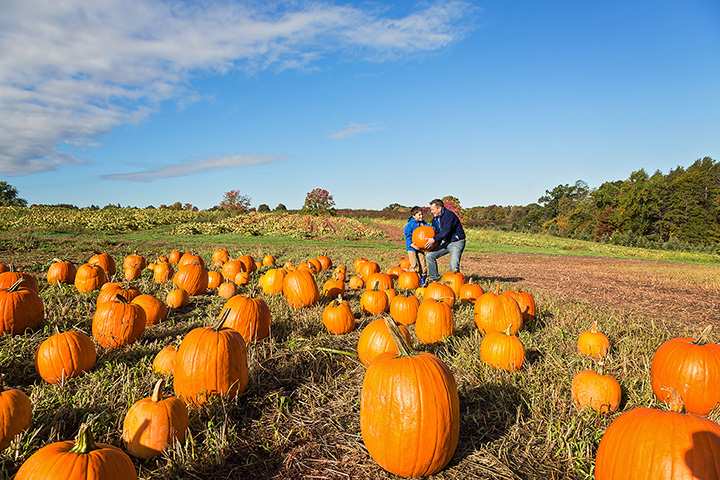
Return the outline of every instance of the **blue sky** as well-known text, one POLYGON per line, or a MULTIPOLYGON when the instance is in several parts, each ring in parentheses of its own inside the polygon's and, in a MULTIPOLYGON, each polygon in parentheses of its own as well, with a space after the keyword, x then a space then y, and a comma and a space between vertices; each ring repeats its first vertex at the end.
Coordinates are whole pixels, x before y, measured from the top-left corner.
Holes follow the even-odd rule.
POLYGON ((536 200, 546 188, 583 178, 592 185, 626 176, 637 168, 667 170, 707 155, 720 159, 720 5, 717 1, 549 2, 526 1, 298 2, 261 7, 256 3, 212 2, 205 9, 186 3, 137 2, 133 12, 120 0, 104 0, 92 6, 44 6, 25 1, 11 2, 0 23, 0 172, 29 202, 139 205, 190 202, 203 208, 217 204, 225 190, 240 189, 256 203, 301 207, 306 192, 319 185, 331 191, 339 207, 382 208, 390 203, 417 204, 448 193, 458 196, 464 205, 523 204, 536 200))

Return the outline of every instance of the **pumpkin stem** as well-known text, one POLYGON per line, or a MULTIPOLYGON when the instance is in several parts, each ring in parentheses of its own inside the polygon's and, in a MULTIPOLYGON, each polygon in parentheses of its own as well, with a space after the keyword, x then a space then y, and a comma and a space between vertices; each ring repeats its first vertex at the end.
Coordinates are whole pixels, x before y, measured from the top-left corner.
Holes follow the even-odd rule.
POLYGON ((70 450, 71 453, 80 454, 86 454, 96 449, 96 448, 92 431, 88 424, 83 423, 80 427, 74 445, 70 450))
POLYGON ((58 263, 64 261, 56 257, 51 260, 51 263, 58 263))
POLYGON ((591 333, 597 333, 598 331, 598 324, 597 320, 594 320, 590 330, 591 333))
POLYGON ((128 304, 129 303, 125 296, 122 295, 118 293, 118 294, 115 295, 115 300, 124 304, 128 304))
POLYGON ((222 327, 229 315, 231 310, 230 308, 227 308, 223 311, 222 311, 218 321, 213 325, 213 329, 216 331, 220 331, 222 327))
POLYGON ((159 379, 156 383, 153 390, 152 396, 151 398, 153 402, 159 402, 161 399, 161 390, 163 382, 163 379, 159 379))
POLYGON ((23 283, 25 282, 25 278, 21 276, 19 279, 14 282, 11 286, 7 288, 7 291, 12 293, 18 291, 23 283))
POLYGON ((510 336, 512 331, 512 324, 508 324, 508 325, 504 331, 505 335, 510 336))
POLYGON ((411 356, 415 353, 412 348, 406 341, 401 334, 399 329, 397 325, 393 319, 390 316, 386 315, 383 318, 388 329, 392 337, 394 342, 398 348, 399 356, 403 357, 407 356, 411 356))
POLYGON ((604 375, 604 360, 603 362, 602 360, 598 362, 598 372, 600 375, 604 375))
POLYGON ((501 294, 500 293, 500 288, 499 283, 496 282, 494 285, 494 293, 497 295, 501 294))
POLYGON ((710 324, 705 327, 701 332, 699 336, 693 343, 696 345, 704 345, 710 342, 709 337, 709 336, 712 330, 712 325, 710 324))

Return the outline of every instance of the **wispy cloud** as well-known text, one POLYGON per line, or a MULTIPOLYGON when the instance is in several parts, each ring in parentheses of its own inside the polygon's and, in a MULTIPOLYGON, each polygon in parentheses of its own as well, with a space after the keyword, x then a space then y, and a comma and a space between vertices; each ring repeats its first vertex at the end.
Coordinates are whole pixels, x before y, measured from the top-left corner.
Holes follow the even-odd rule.
POLYGON ((341 129, 334 132, 329 135, 329 138, 335 140, 341 140, 361 134, 373 132, 379 130, 378 126, 374 124, 364 123, 350 123, 341 129))
POLYGON ((380 9, 314 1, 258 2, 237 3, 218 0, 197 3, 149 0, 109 0, 48 2, 37 0, 4 0, 0 17, 0 113, 0 174, 24 174, 53 169, 76 160, 57 149, 60 144, 90 142, 99 134, 122 124, 140 122, 153 112, 162 100, 175 99, 181 107, 199 96, 190 85, 195 74, 220 74, 237 68, 246 70, 307 68, 328 54, 339 51, 365 60, 380 61, 440 49, 464 36, 474 7, 464 0, 437 0, 396 19, 380 9))
POLYGON ((280 159, 279 157, 255 155, 233 155, 224 157, 212 158, 203 160, 165 165, 160 167, 133 172, 103 175, 102 178, 109 180, 113 180, 137 182, 150 182, 167 178, 184 176, 214 170, 253 165, 266 164, 280 159))

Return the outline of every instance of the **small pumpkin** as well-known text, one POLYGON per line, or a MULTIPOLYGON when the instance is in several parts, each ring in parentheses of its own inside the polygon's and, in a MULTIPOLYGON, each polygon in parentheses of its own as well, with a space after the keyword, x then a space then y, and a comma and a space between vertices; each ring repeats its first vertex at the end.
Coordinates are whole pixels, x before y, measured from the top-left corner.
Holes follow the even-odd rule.
POLYGON ((187 292, 180 288, 176 288, 170 291, 169 291, 166 297, 166 305, 170 308, 178 309, 183 307, 188 304, 189 300, 189 296, 187 292))
POLYGON ((332 278, 339 281, 345 282, 347 273, 347 270, 345 265, 340 265, 333 271, 332 278))
POLYGON ((454 333, 454 322, 451 308, 442 300, 426 299, 420 305, 417 312, 417 318, 415 324, 415 333, 419 342, 425 344, 431 344, 443 341, 454 333))
MULTIPOLYGON (((360 334, 357 347, 358 357, 362 363, 366 366, 370 365, 373 361, 381 355, 387 353, 394 355, 398 355, 398 348, 384 320, 380 318, 374 320, 367 324, 360 334)), ((403 325, 399 325, 398 328, 401 334, 407 343, 411 342, 410 334, 407 328, 403 325)))
POLYGON ((279 268, 275 269, 266 270, 266 272, 260 277, 259 284, 261 288, 266 295, 274 295, 281 294, 283 290, 283 282, 285 275, 285 270, 279 268))
POLYGON ((362 312, 372 315, 378 315, 387 311, 389 306, 389 301, 385 292, 377 289, 365 290, 360 297, 360 306, 362 312))
POLYGON ((349 303, 338 296, 339 297, 328 304, 323 311, 322 316, 322 320, 324 325, 329 332, 333 334, 340 335, 348 333, 355 329, 355 319, 349 303))
POLYGON ((432 226, 419 226, 413 230, 412 235, 412 244, 421 251, 426 251, 425 246, 428 240, 434 239, 435 232, 432 226))
POLYGON ((222 274, 226 281, 233 281, 237 274, 243 271, 247 271, 247 269, 244 264, 244 263, 237 259, 233 260, 230 260, 224 263, 222 267, 222 274))
POLYGON ((283 280, 283 294, 289 305, 294 308, 300 308, 315 305, 319 300, 319 292, 314 278, 311 273, 305 270, 294 270, 286 274, 283 280))
POLYGON ((175 360, 177 352, 175 345, 167 345, 157 353, 153 360, 152 367, 153 371, 161 375, 169 376, 173 375, 174 371, 175 360))
POLYGON ((371 274, 375 273, 380 272, 379 264, 373 261, 367 261, 363 262, 360 266, 360 270, 356 273, 367 283, 368 279, 371 274))
POLYGON ((131 302, 132 304, 139 305, 143 310, 145 314, 146 326, 147 327, 155 325, 165 320, 167 313, 167 306, 154 296, 147 294, 143 294, 134 298, 131 302))
POLYGON ((155 265, 153 272, 153 281, 158 284, 163 284, 171 280, 174 274, 174 270, 170 263, 164 262, 160 262, 155 265))
POLYGON ((590 330, 582 332, 579 336, 577 342, 577 351, 581 354, 597 359, 605 358, 609 349, 610 345, 608 337, 597 329, 597 321, 594 321, 590 330))
POLYGON ((22 334, 25 330, 37 328, 42 324, 44 317, 44 304, 37 292, 24 287, 24 281, 21 277, 12 286, 0 289, 0 336, 7 334, 15 335, 22 334))
POLYGON ((407 296, 401 295, 396 295, 390 302, 389 312, 391 317, 398 323, 404 325, 413 325, 416 321, 420 303, 416 296, 411 295, 407 296))
POLYGON ((126 286, 121 283, 115 282, 112 282, 103 284, 96 300, 96 305, 100 305, 100 304, 115 300, 116 295, 121 294, 128 302, 140 295, 140 291, 136 287, 128 285, 126 286))
POLYGON ((134 267, 127 267, 123 269, 123 276, 126 281, 131 281, 136 279, 140 277, 143 271, 134 267))
POLYGON ((248 297, 241 295, 235 295, 226 302, 219 315, 226 317, 222 326, 226 328, 232 328, 240 333, 247 344, 267 338, 270 334, 271 318, 271 313, 265 301, 259 298, 248 297))
POLYGON ((22 465, 15 476, 15 480, 64 480, 87 479, 106 480, 104 479, 137 480, 137 473, 130 457, 120 449, 111 445, 95 442, 90 428, 85 424, 80 427, 78 435, 75 441, 63 441, 52 443, 43 447, 31 455, 22 465))
POLYGON ((229 299, 236 295, 237 289, 236 284, 232 282, 223 282, 218 288, 217 292, 218 296, 222 297, 226 299, 229 299))
POLYGON ((611 413, 616 411, 619 405, 621 398, 621 387, 617 380, 611 375, 603 375, 591 370, 584 370, 579 372, 573 377, 571 390, 572 394, 572 400, 576 408, 580 410, 587 408, 591 408, 599 413, 611 413))
POLYGON ((232 398, 244 392, 247 387, 249 377, 248 371, 246 347, 242 336, 236 330, 221 327, 226 319, 222 316, 215 326, 194 328, 184 337, 178 349, 175 361, 174 382, 174 390, 176 395, 192 405, 203 405, 210 396, 218 395, 232 398))
POLYGON ((472 279, 470 282, 463 284, 460 288, 458 298, 461 302, 475 303, 481 296, 485 293, 481 286, 472 282, 472 279))
POLYGON ((93 255, 87 262, 87 264, 100 266, 104 270, 106 274, 108 279, 112 278, 116 271, 116 264, 113 258, 108 254, 104 252, 98 252, 93 255))
POLYGON ((82 293, 88 293, 98 289, 107 282, 107 277, 103 268, 97 265, 84 264, 77 268, 74 284, 77 290, 82 293))
POLYGON ((213 251, 211 259, 211 263, 213 267, 221 267, 230 259, 228 251, 225 247, 220 247, 213 251))
POLYGON ((76 377, 87 371, 91 370, 95 365, 97 356, 95 345, 90 337, 81 331, 71 330, 70 331, 54 334, 40 344, 35 354, 35 369, 42 379, 51 384, 59 384, 70 378, 76 377))
POLYGON ((403 271, 398 265, 391 267, 387 270, 387 274, 394 280, 396 280, 403 271))
POLYGON ((504 332, 509 326, 511 335, 515 335, 523 326, 523 317, 519 307, 516 301, 509 297, 497 294, 496 292, 486 292, 476 302, 474 308, 474 321, 479 330, 484 334, 488 332, 504 332))
POLYGON ((54 259, 47 272, 47 281, 49 285, 68 284, 73 284, 75 280, 76 270, 75 265, 71 262, 58 259, 54 259))
POLYGON ((330 269, 331 267, 332 269, 332 261, 329 257, 324 255, 320 255, 315 259, 319 262, 321 271, 325 271, 330 269))
POLYGON ((335 298, 343 294, 344 294, 344 282, 339 280, 333 279, 328 279, 323 285, 322 291, 322 295, 326 298, 335 298))
POLYGON ((98 344, 107 349, 112 349, 130 345, 140 338, 145 329, 146 322, 144 310, 140 305, 129 303, 122 295, 118 294, 113 300, 98 305, 92 320, 92 334, 98 344))
POLYGON ((39 293, 38 283, 34 276, 30 273, 13 271, 7 271, 9 272, 0 273, 0 289, 7 289, 19 280, 22 279, 22 287, 39 293))
POLYGON ((0 375, 0 451, 4 450, 16 436, 30 427, 32 418, 32 406, 31 401, 27 395, 21 390, 12 388, 6 388, 3 383, 3 379, 0 375))
POLYGON ((252 273, 256 270, 256 266, 255 261, 253 257, 249 255, 243 255, 238 257, 238 260, 244 265, 245 269, 248 273, 252 273))
POLYGON ((503 292, 503 295, 509 296, 517 302, 525 321, 528 321, 534 319, 536 314, 536 304, 533 295, 525 291, 520 290, 518 291, 507 291, 503 292))
POLYGON ((411 267, 411 263, 409 259, 405 256, 404 256, 400 259, 399 264, 400 268, 406 271, 409 271, 411 267))
POLYGON ((168 260, 171 265, 177 265, 182 255, 180 251, 176 249, 173 249, 167 256, 168 260))
POLYGON ((163 380, 159 380, 155 385, 152 395, 135 402, 126 413, 123 424, 122 438, 128 451, 137 458, 147 459, 161 455, 163 451, 177 441, 182 442, 185 437, 189 422, 188 410, 184 402, 176 397, 162 397, 161 391, 163 380))
POLYGON ((208 284, 207 288, 210 290, 216 289, 223 281, 223 276, 219 272, 213 271, 208 271, 208 284))
POLYGON ((450 287, 454 291, 455 297, 459 297, 460 293, 460 289, 465 282, 465 276, 460 272, 447 272, 442 275, 441 279, 441 283, 443 283, 450 287))
POLYGON ((275 257, 271 255, 265 255, 262 260, 262 265, 265 266, 271 267, 275 265, 276 261, 275 257))
POLYGON ((203 270, 205 267, 205 263, 203 258, 199 255, 195 254, 191 252, 184 252, 177 263, 178 271, 182 266, 189 265, 195 265, 201 267, 203 270))
POLYGON ((349 280, 348 285, 350 289, 354 290, 358 290, 363 288, 364 286, 364 282, 360 276, 354 275, 349 280))
POLYGON ((123 260, 123 269, 129 269, 127 268, 135 269, 141 272, 146 266, 146 259, 140 255, 136 252, 126 256, 123 260))
POLYGON ((404 271, 399 274, 396 283, 397 288, 401 290, 414 290, 420 286, 420 279, 419 275, 415 272, 409 271, 404 271))
POLYGON ((385 290, 393 288, 393 280, 388 274, 377 272, 378 273, 373 273, 368 276, 365 281, 365 288, 368 290, 372 290, 376 289, 385 290))
POLYGON ((496 368, 512 372, 519 370, 524 363, 525 357, 525 350, 523 344, 517 336, 510 334, 511 330, 509 326, 505 333, 492 331, 486 333, 480 345, 480 357, 482 361, 496 368))

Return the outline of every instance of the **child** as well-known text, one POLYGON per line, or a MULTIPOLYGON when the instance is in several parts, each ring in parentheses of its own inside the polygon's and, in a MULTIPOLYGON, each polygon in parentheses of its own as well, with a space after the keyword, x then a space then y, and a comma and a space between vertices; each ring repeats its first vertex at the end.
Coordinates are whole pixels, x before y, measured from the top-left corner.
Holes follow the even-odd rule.
POLYGON ((428 224, 423 221, 423 213, 420 207, 414 206, 410 211, 411 216, 408 218, 408 222, 404 228, 404 232, 406 243, 406 248, 410 264, 410 270, 418 273, 421 278, 421 284, 424 283, 426 272, 426 262, 424 252, 418 250, 412 243, 412 233, 417 227, 428 224))

